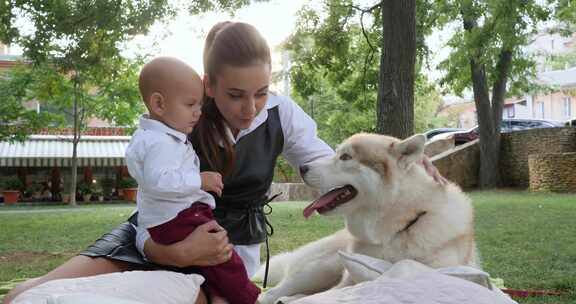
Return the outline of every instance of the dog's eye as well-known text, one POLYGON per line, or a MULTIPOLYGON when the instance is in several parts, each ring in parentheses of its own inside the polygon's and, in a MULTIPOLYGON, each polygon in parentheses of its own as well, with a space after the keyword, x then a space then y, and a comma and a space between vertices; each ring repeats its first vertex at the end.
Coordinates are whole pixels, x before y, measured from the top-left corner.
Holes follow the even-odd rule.
POLYGON ((345 153, 343 154, 341 154, 339 158, 340 160, 344 161, 352 159, 352 158, 349 154, 345 153))

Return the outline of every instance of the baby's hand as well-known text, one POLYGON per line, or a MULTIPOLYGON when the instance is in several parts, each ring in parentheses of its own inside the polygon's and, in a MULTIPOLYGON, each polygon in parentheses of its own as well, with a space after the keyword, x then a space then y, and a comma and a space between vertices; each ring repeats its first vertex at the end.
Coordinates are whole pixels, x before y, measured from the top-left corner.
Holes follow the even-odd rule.
POLYGON ((209 171, 205 172, 200 172, 202 184, 201 185, 201 189, 208 192, 212 192, 216 193, 219 197, 222 195, 222 191, 223 187, 222 178, 221 174, 217 172, 211 172, 209 171))

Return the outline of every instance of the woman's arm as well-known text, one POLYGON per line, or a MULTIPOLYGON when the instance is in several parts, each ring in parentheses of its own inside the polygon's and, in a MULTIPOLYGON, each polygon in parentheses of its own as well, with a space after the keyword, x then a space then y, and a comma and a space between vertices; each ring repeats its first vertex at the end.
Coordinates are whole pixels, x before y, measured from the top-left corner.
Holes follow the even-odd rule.
POLYGON ((233 247, 228 241, 227 232, 220 226, 215 221, 211 221, 198 227, 189 235, 184 240, 168 245, 164 245, 157 243, 150 239, 146 240, 144 244, 144 251, 148 259, 158 264, 178 267, 203 266, 210 266, 220 264, 229 260, 231 256, 233 247))
POLYGON ((316 160, 333 156, 334 152, 332 148, 317 136, 317 128, 316 124, 312 118, 302 110, 302 108, 289 98, 285 96, 277 96, 279 105, 279 113, 284 139, 284 147, 282 154, 294 168, 298 168, 303 165, 316 160))

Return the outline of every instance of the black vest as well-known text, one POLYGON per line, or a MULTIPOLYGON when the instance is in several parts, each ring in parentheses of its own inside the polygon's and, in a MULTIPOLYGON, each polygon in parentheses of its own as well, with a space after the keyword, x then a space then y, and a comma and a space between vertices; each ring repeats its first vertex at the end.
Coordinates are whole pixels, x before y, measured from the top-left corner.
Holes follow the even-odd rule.
MULTIPOLYGON (((216 204, 214 215, 216 219, 227 231, 230 242, 236 245, 247 245, 261 243, 266 239, 266 220, 263 211, 263 207, 267 200, 266 194, 272 183, 276 161, 283 149, 284 138, 277 106, 268 110, 268 119, 250 133, 239 139, 234 147, 236 160, 234 168, 231 174, 223 180, 224 186, 221 197, 214 196, 216 204)), ((199 143, 194 133, 191 139, 200 160, 201 171, 214 171, 207 162, 205 152, 199 143)), ((224 148, 220 149, 223 156, 224 156, 224 148)))

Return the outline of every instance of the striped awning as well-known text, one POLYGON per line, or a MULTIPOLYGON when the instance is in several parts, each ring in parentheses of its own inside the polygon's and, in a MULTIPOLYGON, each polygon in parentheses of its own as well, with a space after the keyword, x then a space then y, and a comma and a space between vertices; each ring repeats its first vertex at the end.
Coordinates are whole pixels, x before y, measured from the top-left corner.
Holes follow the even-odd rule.
MULTIPOLYGON (((72 161, 72 136, 52 135, 32 135, 26 141, 13 143, 5 142, 0 142, 0 167, 71 167, 72 161)), ((125 165, 124 156, 126 148, 130 140, 130 136, 82 136, 77 148, 77 158, 79 167, 108 167, 121 166, 125 165)))

